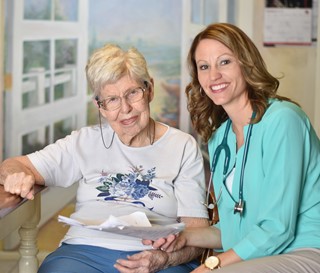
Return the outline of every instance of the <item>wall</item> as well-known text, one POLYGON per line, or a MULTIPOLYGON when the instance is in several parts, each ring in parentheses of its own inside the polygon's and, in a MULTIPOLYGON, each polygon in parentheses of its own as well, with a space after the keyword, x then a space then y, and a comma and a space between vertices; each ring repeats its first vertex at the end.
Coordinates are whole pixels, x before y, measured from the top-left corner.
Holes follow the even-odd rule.
POLYGON ((250 36, 254 40, 262 55, 270 72, 277 77, 283 75, 285 76, 280 81, 279 94, 289 97, 298 102, 309 117, 319 136, 320 136, 320 114, 319 110, 320 104, 320 85, 319 80, 316 75, 320 74, 320 50, 319 44, 311 46, 289 46, 263 47, 263 28, 264 8, 265 0, 248 0, 239 4, 239 26, 243 28, 250 36), (248 16, 251 12, 253 16, 248 16))

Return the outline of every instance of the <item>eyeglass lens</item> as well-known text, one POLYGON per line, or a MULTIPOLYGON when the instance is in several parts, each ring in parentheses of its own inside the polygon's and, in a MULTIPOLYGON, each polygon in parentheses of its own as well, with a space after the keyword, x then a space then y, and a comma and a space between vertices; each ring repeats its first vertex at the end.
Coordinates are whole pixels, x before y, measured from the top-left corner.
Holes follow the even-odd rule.
POLYGON ((123 97, 117 96, 112 96, 102 101, 102 105, 105 110, 109 110, 110 111, 115 110, 121 107, 122 99, 123 98, 125 99, 127 103, 131 104, 139 101, 143 98, 145 89, 142 88, 142 87, 138 87, 128 91, 123 97))

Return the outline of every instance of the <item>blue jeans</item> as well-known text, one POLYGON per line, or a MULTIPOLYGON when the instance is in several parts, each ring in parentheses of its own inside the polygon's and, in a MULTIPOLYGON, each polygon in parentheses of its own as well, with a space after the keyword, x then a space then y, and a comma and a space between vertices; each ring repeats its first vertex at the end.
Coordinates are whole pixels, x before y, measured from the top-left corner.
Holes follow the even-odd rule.
MULTIPOLYGON (((126 259, 127 255, 132 255, 140 251, 121 251, 86 245, 80 245, 62 244, 59 248, 50 254, 45 258, 38 271, 38 273, 106 273, 118 273, 118 270, 113 267, 117 259, 126 259)), ((158 271, 160 273, 189 273, 199 265, 199 263, 195 261, 158 271)))

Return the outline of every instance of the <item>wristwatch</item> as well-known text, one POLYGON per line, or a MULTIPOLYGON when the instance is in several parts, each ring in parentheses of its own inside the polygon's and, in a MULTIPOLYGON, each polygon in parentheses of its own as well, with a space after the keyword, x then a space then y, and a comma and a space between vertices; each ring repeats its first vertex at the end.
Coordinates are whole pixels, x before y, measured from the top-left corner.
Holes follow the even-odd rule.
POLYGON ((220 259, 216 256, 209 256, 205 261, 204 266, 205 264, 205 267, 211 270, 222 268, 220 266, 220 259))

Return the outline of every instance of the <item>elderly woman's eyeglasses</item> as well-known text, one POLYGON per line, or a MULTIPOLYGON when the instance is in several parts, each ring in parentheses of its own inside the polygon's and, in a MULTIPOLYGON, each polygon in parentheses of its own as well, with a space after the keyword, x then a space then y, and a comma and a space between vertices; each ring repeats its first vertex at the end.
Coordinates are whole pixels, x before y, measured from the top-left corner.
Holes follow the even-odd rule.
POLYGON ((141 87, 138 87, 133 89, 126 92, 124 96, 120 97, 121 96, 109 96, 108 98, 101 100, 97 97, 96 98, 99 107, 101 107, 105 110, 108 111, 112 111, 116 110, 120 108, 122 103, 122 99, 125 99, 128 104, 131 104, 139 101, 143 99, 144 95, 144 93, 146 89, 141 87))

